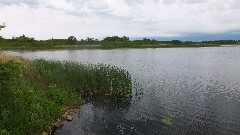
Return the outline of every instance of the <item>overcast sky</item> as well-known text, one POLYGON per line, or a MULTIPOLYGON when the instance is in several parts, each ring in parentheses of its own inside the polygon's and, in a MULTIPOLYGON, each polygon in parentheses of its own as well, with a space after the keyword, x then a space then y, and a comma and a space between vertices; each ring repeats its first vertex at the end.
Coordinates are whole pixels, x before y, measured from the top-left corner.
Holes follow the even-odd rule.
POLYGON ((199 35, 220 34, 222 35, 227 34, 240 35, 240 0, 0 0, 0 22, 6 22, 6 28, 1 30, 0 34, 6 38, 10 38, 14 36, 19 36, 23 34, 37 39, 62 38, 66 38, 71 35, 75 36, 79 39, 89 37, 100 38, 113 35, 135 37, 147 37, 151 36, 158 37, 179 37, 199 35))

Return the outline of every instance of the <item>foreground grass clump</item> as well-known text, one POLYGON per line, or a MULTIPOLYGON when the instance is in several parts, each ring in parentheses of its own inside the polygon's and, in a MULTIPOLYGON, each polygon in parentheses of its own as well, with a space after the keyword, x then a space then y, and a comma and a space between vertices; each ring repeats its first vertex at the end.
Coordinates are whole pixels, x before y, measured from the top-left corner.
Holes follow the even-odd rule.
POLYGON ((54 122, 61 117, 64 112, 66 107, 79 105, 81 100, 80 95, 99 95, 123 96, 131 94, 131 78, 128 72, 122 69, 115 67, 99 64, 101 65, 92 65, 90 64, 86 65, 75 63, 65 61, 65 62, 56 61, 38 60, 31 61, 18 57, 0 54, 0 135, 14 134, 13 135, 39 134, 43 131, 49 132, 49 124, 54 122))
POLYGON ((57 84, 61 88, 70 91, 74 91, 84 95, 86 94, 97 95, 101 94, 119 96, 127 95, 131 94, 131 79, 130 75, 126 70, 118 68, 118 67, 101 64, 97 65, 87 64, 86 65, 72 62, 64 61, 65 62, 46 60, 41 59, 39 60, 34 60, 33 62, 34 70, 39 73, 37 77, 32 77, 35 79, 30 79, 41 83, 43 86, 47 86, 50 84, 57 84))
POLYGON ((23 64, 11 60, 6 62, 0 61, 0 123, 0 128, 1 134, 17 134, 22 135, 27 134, 40 133, 43 131, 49 131, 48 124, 52 123, 63 114, 63 107, 70 105, 75 105, 79 104, 80 100, 78 95, 72 92, 68 92, 58 88, 54 85, 49 87, 48 89, 44 90, 39 86, 32 84, 27 83, 26 81, 22 79, 23 73, 23 64))

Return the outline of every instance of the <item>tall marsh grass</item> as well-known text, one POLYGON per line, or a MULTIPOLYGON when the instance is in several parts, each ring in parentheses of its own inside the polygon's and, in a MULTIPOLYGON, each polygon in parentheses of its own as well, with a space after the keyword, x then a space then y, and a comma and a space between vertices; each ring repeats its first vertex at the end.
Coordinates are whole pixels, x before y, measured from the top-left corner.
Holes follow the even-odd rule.
POLYGON ((32 63, 34 69, 39 75, 35 77, 35 81, 40 82, 46 87, 51 84, 55 84, 63 89, 77 92, 80 94, 85 94, 96 95, 100 94, 109 95, 127 95, 131 94, 131 78, 130 74, 126 70, 119 68, 115 66, 111 66, 102 64, 95 65, 91 64, 82 64, 66 61, 56 61, 40 59, 38 60, 34 60, 32 63))

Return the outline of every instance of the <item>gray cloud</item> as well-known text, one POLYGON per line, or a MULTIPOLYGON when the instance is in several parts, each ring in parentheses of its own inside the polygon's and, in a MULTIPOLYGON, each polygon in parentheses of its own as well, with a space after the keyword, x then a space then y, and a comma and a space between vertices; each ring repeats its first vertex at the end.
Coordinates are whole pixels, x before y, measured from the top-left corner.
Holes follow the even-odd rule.
POLYGON ((206 0, 163 0, 163 3, 166 4, 170 4, 179 3, 177 2, 182 3, 190 4, 199 3, 203 3, 208 1, 206 0))
POLYGON ((15 4, 15 5, 20 4, 25 4, 34 5, 38 4, 37 0, 6 0, 8 1, 4 0, 0 0, 0 4, 6 5, 10 5, 15 4))
POLYGON ((4 22, 7 22, 7 28, 0 32, 8 36, 18 35, 26 32, 40 38, 52 37, 53 36, 64 37, 71 33, 81 36, 117 35, 140 36, 161 36, 182 35, 186 35, 186 33, 220 33, 232 31, 240 28, 240 1, 236 0, 172 0, 57 0, 22 0, 18 1, 14 0, 4 1, 0 0, 0 8, 1 6, 0 17, 4 22), (35 33, 39 30, 39 34, 35 33))

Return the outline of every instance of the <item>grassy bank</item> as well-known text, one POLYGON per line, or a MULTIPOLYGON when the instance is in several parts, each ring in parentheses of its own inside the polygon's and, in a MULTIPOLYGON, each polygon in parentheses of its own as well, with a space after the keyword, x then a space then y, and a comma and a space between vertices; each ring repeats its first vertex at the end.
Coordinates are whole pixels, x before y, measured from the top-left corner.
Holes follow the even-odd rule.
POLYGON ((81 95, 93 96, 96 95, 122 96, 131 94, 131 78, 128 72, 119 68, 106 65, 86 65, 75 63, 64 61, 66 62, 39 60, 30 61, 22 58, 0 54, 0 134, 16 134, 20 135, 33 134, 39 134, 43 131, 49 132, 49 124, 55 122, 67 110, 63 109, 70 106, 79 106, 81 99, 81 95))
MULTIPOLYGON (((105 45, 64 45, 52 46, 38 47, 30 46, 12 47, 0 47, 0 50, 28 50, 32 51, 39 50, 73 50, 90 49, 113 49, 130 48, 183 48, 200 47, 220 47, 223 45, 209 44, 191 45, 172 45, 168 44, 170 45, 148 45, 124 46, 107 45, 103 46, 105 45)), ((234 45, 236 45, 235 43, 234 45)))

